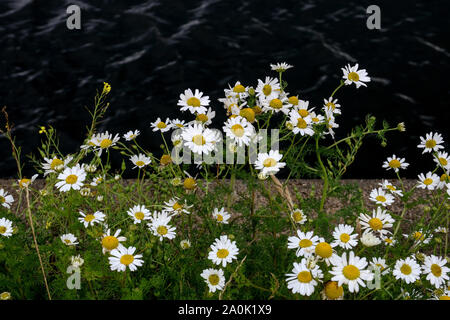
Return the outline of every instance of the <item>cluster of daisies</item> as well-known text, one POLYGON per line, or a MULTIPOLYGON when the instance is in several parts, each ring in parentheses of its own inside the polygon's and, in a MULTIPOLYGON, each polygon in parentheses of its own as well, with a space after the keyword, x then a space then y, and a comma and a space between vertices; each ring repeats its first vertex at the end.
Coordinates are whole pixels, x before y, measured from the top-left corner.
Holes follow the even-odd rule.
MULTIPOLYGON (((360 253, 366 247, 374 247, 382 243, 386 246, 392 246, 397 242, 388 236, 395 219, 379 207, 370 215, 361 213, 358 219, 362 234, 357 233, 352 225, 340 224, 336 226, 332 234, 333 238, 330 242, 311 231, 297 231, 297 235, 288 238, 288 249, 294 249, 299 261, 294 263, 291 273, 286 274, 287 287, 294 293, 298 293, 305 296, 310 296, 316 291, 316 287, 322 288, 320 293, 323 299, 343 299, 346 289, 351 293, 359 292, 360 287, 366 287, 369 282, 388 282, 390 275, 409 284, 419 280, 421 275, 425 276, 427 281, 442 293, 438 298, 444 299, 448 298, 449 292, 447 286, 450 269, 446 266, 447 262, 446 258, 430 255, 417 254, 423 262, 420 266, 415 255, 404 259, 398 259, 389 266, 386 260, 386 256, 372 257, 371 261, 364 257, 358 256, 355 252, 361 243, 360 253), (326 282, 322 279, 330 279, 326 282)), ((294 221, 300 225, 304 224, 307 219, 302 210, 296 209, 291 215, 294 221)), ((429 239, 425 239, 420 232, 416 232, 415 239, 424 243, 428 243, 429 239)), ((438 228, 435 232, 448 232, 442 228, 438 228)), ((387 252, 384 248, 381 252, 387 252)))

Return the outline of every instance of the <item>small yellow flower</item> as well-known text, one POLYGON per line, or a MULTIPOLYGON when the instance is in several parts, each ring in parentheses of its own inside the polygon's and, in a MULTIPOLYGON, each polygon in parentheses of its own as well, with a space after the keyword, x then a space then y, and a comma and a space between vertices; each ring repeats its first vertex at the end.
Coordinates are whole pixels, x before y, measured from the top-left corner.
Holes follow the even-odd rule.
POLYGON ((39 134, 47 133, 45 126, 41 126, 39 132, 39 134))
POLYGON ((102 94, 107 94, 111 91, 111 87, 109 83, 105 82, 104 81, 104 85, 102 94))

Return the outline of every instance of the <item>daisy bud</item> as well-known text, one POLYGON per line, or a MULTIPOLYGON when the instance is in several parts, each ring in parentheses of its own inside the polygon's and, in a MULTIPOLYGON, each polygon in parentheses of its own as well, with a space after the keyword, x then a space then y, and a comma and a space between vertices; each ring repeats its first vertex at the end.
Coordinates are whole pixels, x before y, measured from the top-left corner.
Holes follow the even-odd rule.
POLYGON ((103 201, 103 197, 104 196, 101 195, 97 196, 97 201, 99 201, 99 202, 103 201))
POLYGON ((286 127, 290 130, 292 131, 294 128, 294 124, 293 126, 292 122, 288 121, 286 123, 286 127))
POLYGON ((120 175, 115 175, 114 179, 117 181, 120 180, 121 176, 120 178, 120 175))
POLYGON ((2 243, 0 243, 0 250, 4 249, 4 244, 2 243))
POLYGON ((415 255, 416 259, 423 263, 425 259, 425 255, 419 252, 418 251, 415 255))
POLYGON ((164 154, 161 158, 160 160, 160 164, 163 166, 165 166, 171 163, 172 162, 172 158, 168 154, 164 154))
POLYGON ((265 180, 269 177, 268 176, 264 174, 262 172, 258 174, 258 179, 261 180, 265 180))
POLYGON ((172 179, 171 182, 172 185, 175 186, 181 185, 182 183, 181 179, 177 177, 176 177, 172 179))
POLYGON ((406 130, 404 122, 400 122, 397 126, 397 130, 398 130, 402 132, 406 131, 406 130))
POLYGON ((8 292, 4 292, 0 294, 0 300, 11 300, 11 294, 8 292))
POLYGON ((254 96, 255 94, 255 89, 253 87, 249 87, 248 90, 248 92, 250 96, 254 96))
POLYGON ((235 238, 236 237, 232 234, 229 234, 228 237, 230 240, 234 240, 235 238))
POLYGON ((383 147, 386 147, 387 144, 386 141, 382 141, 380 145, 383 147))
POLYGON ((430 212, 431 210, 432 209, 428 206, 424 206, 423 211, 426 213, 430 212))
POLYGON ((438 244, 442 243, 442 239, 438 237, 437 237, 433 239, 435 240, 434 241, 438 244))

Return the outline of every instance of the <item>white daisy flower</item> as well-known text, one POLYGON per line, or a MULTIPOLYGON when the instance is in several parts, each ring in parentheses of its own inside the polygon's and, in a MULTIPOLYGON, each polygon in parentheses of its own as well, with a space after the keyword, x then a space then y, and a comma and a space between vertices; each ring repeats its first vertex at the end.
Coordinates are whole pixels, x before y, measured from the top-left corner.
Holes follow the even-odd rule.
POLYGON ((151 218, 150 211, 143 205, 135 205, 127 211, 127 214, 133 218, 134 225, 135 224, 137 224, 143 222, 141 221, 150 220, 151 218))
POLYGON ((189 206, 186 201, 186 199, 183 203, 180 199, 176 197, 175 197, 166 202, 164 202, 165 206, 162 209, 170 214, 175 215, 184 213, 186 214, 190 214, 190 212, 188 209, 192 207, 192 205, 189 206))
POLYGON ((307 135, 311 136, 315 133, 312 127, 312 119, 309 115, 305 117, 304 118, 299 115, 297 111, 293 110, 289 113, 289 120, 291 124, 292 122, 293 128, 292 130, 294 134, 296 134, 300 133, 302 136, 307 135))
POLYGON ((445 148, 441 145, 444 141, 441 134, 437 133, 429 132, 431 133, 426 134, 425 138, 421 137, 420 136, 421 143, 416 147, 420 148, 424 149, 422 153, 436 151, 445 148))
POLYGON ((132 169, 138 168, 142 168, 150 164, 151 162, 151 158, 143 154, 138 154, 140 155, 132 155, 134 156, 130 157, 130 161, 135 165, 132 169))
POLYGON ((66 192, 72 189, 75 190, 80 190, 83 185, 83 183, 86 178, 86 174, 85 169, 81 168, 79 164, 78 164, 73 167, 64 169, 64 171, 58 175, 57 179, 60 180, 54 186, 62 192, 66 192))
POLYGON ((215 239, 214 243, 210 247, 211 251, 209 252, 208 257, 212 262, 218 265, 220 264, 224 267, 226 267, 227 263, 232 263, 233 260, 237 259, 237 255, 239 254, 239 250, 236 245, 236 242, 229 239, 227 235, 222 235, 219 239, 215 239))
POLYGON ((278 96, 271 98, 260 98, 260 103, 262 107, 262 111, 265 112, 272 112, 276 113, 281 112, 285 114, 286 115, 288 114, 290 110, 290 106, 288 103, 288 98, 284 95, 279 94, 278 96))
POLYGON ((334 240, 331 244, 332 247, 339 246, 345 249, 350 249, 357 245, 358 241, 357 238, 358 234, 352 234, 354 230, 353 226, 348 225, 340 224, 334 229, 333 234, 334 240))
POLYGON ((370 265, 372 268, 376 268, 379 269, 380 275, 384 275, 388 273, 389 273, 389 269, 386 263, 386 260, 382 258, 374 257, 373 256, 371 263, 370 261, 370 265))
POLYGON ((136 137, 140 135, 140 131, 138 130, 134 130, 136 131, 128 131, 125 135, 124 133, 123 138, 127 141, 131 141, 135 139, 136 137))
POLYGON ((433 159, 437 164, 447 170, 450 170, 450 157, 447 152, 438 152, 436 156, 433 159))
POLYGON ((310 108, 309 105, 309 101, 301 100, 299 100, 297 105, 296 106, 295 105, 293 110, 295 110, 298 114, 300 117, 304 118, 308 117, 315 108, 310 108))
POLYGON ((319 114, 317 114, 314 112, 310 112, 310 116, 312 121, 312 124, 315 125, 323 123, 325 121, 325 117, 319 114))
POLYGON ((171 217, 166 214, 168 213, 164 212, 160 212, 162 213, 157 213, 155 217, 155 214, 151 220, 151 223, 147 224, 147 225, 156 237, 159 237, 159 241, 163 241, 163 238, 171 239, 175 238, 176 234, 175 232, 176 228, 169 225, 170 220, 171 222, 171 217))
POLYGON ((210 108, 208 108, 208 111, 204 113, 197 113, 196 117, 194 121, 196 123, 204 125, 202 126, 207 126, 213 123, 212 122, 212 121, 215 117, 216 113, 210 108))
POLYGON ((268 175, 275 174, 282 168, 287 164, 284 162, 280 162, 281 158, 282 160, 282 155, 280 154, 278 150, 270 150, 270 152, 268 153, 259 153, 257 157, 257 159, 254 164, 256 169, 261 170, 261 171, 264 175, 268 175))
POLYGON ((123 236, 119 236, 121 231, 121 229, 117 229, 115 233, 112 236, 111 231, 108 227, 106 231, 103 235, 101 239, 102 249, 103 254, 104 254, 118 248, 120 246, 121 246, 120 242, 126 241, 127 238, 123 236))
POLYGON ((214 208, 213 214, 213 218, 219 223, 228 224, 228 221, 231 216, 228 212, 227 213, 223 207, 219 210, 218 208, 214 208))
POLYGON ((420 231, 416 231, 411 234, 412 235, 407 234, 403 234, 403 236, 407 238, 411 237, 415 240, 415 244, 420 244, 418 243, 427 244, 431 241, 432 237, 430 236, 429 238, 425 233, 424 234, 422 229, 418 230, 420 231))
POLYGON ((370 194, 369 199, 374 202, 378 205, 383 205, 381 206, 385 207, 394 203, 394 197, 390 194, 386 193, 382 188, 377 188, 372 190, 370 194))
POLYGON ((399 169, 406 169, 409 165, 409 163, 406 163, 404 158, 397 158, 395 154, 391 157, 389 157, 388 156, 387 161, 384 162, 382 167, 387 169, 387 170, 391 169, 398 173, 399 169))
POLYGON ((360 213, 359 219, 363 230, 368 231, 372 231, 376 232, 381 235, 386 235, 384 234, 391 233, 386 228, 391 228, 395 220, 384 210, 378 207, 372 211, 372 216, 362 213, 360 213))
POLYGON ((240 146, 249 146, 251 138, 255 131, 253 125, 244 118, 239 116, 228 119, 223 127, 223 131, 227 134, 225 135, 230 138, 236 144, 240 146))
POLYGON ((83 163, 81 166, 81 168, 85 170, 86 172, 93 173, 97 170, 97 167, 93 164, 87 164, 83 163))
POLYGON ((444 233, 444 234, 448 233, 448 229, 445 227, 440 226, 438 227, 433 231, 436 233, 444 233))
POLYGON ((324 108, 330 112, 334 113, 335 114, 341 114, 340 106, 341 105, 337 103, 338 101, 338 99, 333 99, 333 97, 328 98, 330 99, 324 99, 324 108))
POLYGON ((165 132, 169 131, 172 127, 172 125, 170 119, 168 118, 167 117, 165 121, 160 120, 162 119, 158 117, 156 121, 150 124, 153 129, 152 131, 154 132, 158 131, 165 132))
POLYGON ((75 269, 79 269, 84 263, 84 259, 79 255, 75 256, 71 256, 71 264, 75 269))
POLYGON ((366 230, 361 237, 360 240, 363 245, 367 247, 372 247, 380 244, 381 242, 382 241, 371 232, 373 231, 368 231, 366 230))
POLYGON ((334 138, 335 131, 332 129, 337 128, 340 126, 336 123, 336 121, 335 117, 333 113, 328 111, 328 108, 325 112, 325 117, 326 127, 328 131, 324 134, 326 135, 329 134, 334 138))
POLYGON ((184 90, 184 94, 180 94, 180 98, 177 104, 179 106, 181 106, 181 111, 189 110, 192 114, 201 113, 206 113, 207 109, 205 108, 210 104, 209 96, 203 96, 203 93, 196 89, 194 94, 191 89, 184 90))
POLYGON ((417 187, 423 189, 433 190, 436 188, 440 181, 440 177, 436 174, 435 174, 430 171, 425 175, 422 173, 418 175, 419 180, 418 183, 417 187))
POLYGON ((93 180, 90 185, 92 186, 96 186, 103 182, 104 182, 105 178, 105 176, 98 176, 94 178, 93 179, 93 180))
POLYGON ((73 158, 72 156, 68 156, 67 158, 63 160, 58 158, 59 157, 54 156, 53 158, 48 158, 44 157, 44 162, 42 163, 42 167, 44 170, 44 177, 51 173, 61 172, 65 167, 66 168, 68 164, 73 158))
POLYGON ((85 228, 89 227, 87 226, 91 226, 95 223, 98 223, 103 222, 106 215, 101 212, 102 211, 97 211, 93 214, 86 214, 81 211, 79 211, 81 217, 78 218, 79 221, 84 224, 85 228))
POLYGON ((1 189, 0 190, 0 205, 2 205, 4 207, 9 209, 11 205, 14 201, 14 199, 12 195, 9 195, 7 191, 6 192, 3 188, 1 189))
POLYGON ((353 251, 349 251, 348 261, 346 256, 346 252, 343 253, 341 257, 337 255, 332 261, 333 267, 330 272, 333 276, 331 280, 333 281, 337 281, 339 286, 347 284, 350 292, 359 292, 359 286, 366 287, 365 282, 373 280, 374 274, 370 271, 365 269, 368 264, 365 258, 361 258, 355 255, 353 251))
POLYGON ((419 265, 416 260, 410 257, 405 258, 407 259, 401 259, 397 260, 392 273, 396 279, 404 280, 407 284, 412 283, 419 279, 421 273, 421 269, 419 265))
POLYGON ((117 134, 113 137, 114 136, 107 131, 106 132, 98 134, 94 134, 90 141, 94 144, 94 150, 99 152, 98 153, 99 158, 100 157, 102 153, 103 150, 107 150, 111 147, 115 146, 116 144, 120 139, 119 135, 117 134))
POLYGON ((446 258, 442 258, 432 255, 428 256, 425 256, 424 265, 422 266, 423 274, 427 274, 426 278, 431 284, 438 288, 445 284, 449 278, 448 274, 450 270, 449 268, 445 266, 447 262, 446 258))
POLYGON ((368 86, 364 83, 366 82, 370 82, 371 80, 367 73, 365 69, 358 70, 359 64, 355 64, 352 68, 349 63, 345 68, 341 68, 343 72, 343 79, 345 79, 345 85, 351 85, 353 82, 356 86, 356 88, 358 88, 362 85, 363 86, 368 86))
POLYGON ((395 245, 397 241, 391 237, 387 236, 385 236, 381 235, 380 237, 383 243, 387 246, 393 246, 395 245))
POLYGON ((25 188, 31 185, 35 180, 38 176, 38 174, 34 174, 31 179, 25 178, 21 178, 23 179, 18 180, 18 184, 21 189, 25 188))
POLYGON ((217 136, 215 132, 209 128, 205 128, 199 124, 194 124, 194 125, 184 128, 181 134, 185 145, 193 152, 199 154, 208 154, 215 149, 215 144, 217 141, 217 136))
POLYGON ((179 133, 176 133, 172 134, 171 139, 172 143, 175 148, 182 148, 183 146, 183 139, 181 134, 181 130, 179 133))
POLYGON ((221 269, 215 269, 210 268, 203 270, 200 277, 204 278, 209 288, 209 292, 214 293, 216 290, 221 291, 224 287, 225 283, 225 279, 223 270, 221 269))
POLYGON ((179 129, 185 128, 186 124, 184 120, 179 120, 178 118, 176 119, 170 121, 172 122, 170 122, 172 126, 172 128, 179 129))
POLYGON ((224 89, 225 95, 227 97, 232 97, 237 99, 242 100, 246 99, 249 95, 248 90, 248 88, 244 86, 243 86, 238 80, 232 88, 229 84, 229 89, 224 89))
POLYGON ((327 266, 329 266, 333 259, 337 256, 333 249, 333 247, 327 242, 322 238, 319 238, 319 243, 315 246, 314 251, 315 255, 321 260, 325 262, 327 266))
POLYGON ((293 66, 284 62, 280 63, 272 64, 270 64, 271 70, 278 72, 283 72, 293 67, 293 66))
POLYGON ((403 194, 401 190, 397 189, 397 187, 396 187, 387 180, 383 180, 382 183, 378 184, 383 188, 389 190, 390 193, 395 194, 401 197, 403 196, 403 194))
POLYGON ((314 251, 315 247, 319 242, 319 236, 314 236, 312 231, 304 233, 297 229, 297 236, 292 236, 288 238, 288 249, 297 249, 295 254, 299 257, 303 256, 307 258, 311 256, 314 251))
POLYGON ((307 217, 306 214, 304 214, 303 210, 299 209, 294 209, 291 213, 291 217, 294 222, 301 225, 305 223, 307 221, 307 217))
POLYGON ((440 190, 445 188, 448 182, 450 182, 450 170, 445 173, 443 173, 440 177, 438 184, 437 183, 436 188, 440 190))
POLYGON ((266 77, 264 83, 262 80, 258 79, 258 84, 255 90, 256 95, 258 98, 267 100, 271 101, 273 99, 278 98, 281 89, 277 78, 266 77))
POLYGON ((5 218, 1 218, 0 221, 0 235, 7 237, 9 237, 12 235, 13 231, 12 225, 12 221, 9 220, 5 218))
POLYGON ((77 239, 72 233, 67 233, 69 234, 65 234, 60 237, 61 241, 65 244, 69 246, 73 246, 77 244, 78 244, 77 239))
POLYGON ((185 250, 191 247, 191 242, 187 239, 183 239, 185 240, 181 240, 180 243, 180 247, 184 250, 185 250))
POLYGON ((307 259, 303 258, 300 263, 293 262, 293 266, 292 273, 286 274, 287 278, 287 288, 292 290, 293 293, 299 293, 302 295, 311 296, 313 293, 319 281, 323 278, 323 274, 318 265, 315 265, 314 268, 309 269, 307 266, 307 259))
POLYGON ((127 248, 123 246, 119 246, 118 248, 113 250, 110 252, 111 256, 109 258, 110 267, 112 271, 116 270, 120 272, 126 271, 127 267, 132 271, 136 271, 138 267, 142 266, 144 262, 141 258, 143 258, 141 254, 134 255, 136 248, 132 247, 127 248))

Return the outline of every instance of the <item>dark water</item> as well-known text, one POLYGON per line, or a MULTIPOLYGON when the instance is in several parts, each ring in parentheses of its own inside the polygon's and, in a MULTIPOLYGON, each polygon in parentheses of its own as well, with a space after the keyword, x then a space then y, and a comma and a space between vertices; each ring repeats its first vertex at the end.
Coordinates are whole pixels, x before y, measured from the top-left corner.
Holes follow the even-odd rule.
MULTIPOLYGON (((181 0, 159 1, 129 0, 64 1, 58 0, 0 0, 0 103, 7 106, 15 129, 14 133, 25 154, 35 150, 39 143, 38 126, 51 124, 59 131, 63 152, 72 152, 78 148, 84 137, 82 133, 89 120, 83 106, 91 106, 95 92, 105 80, 112 85, 111 108, 101 129, 123 134, 130 129, 140 128, 145 147, 156 149, 161 142, 158 135, 152 133, 148 125, 158 117, 179 117, 177 102, 179 94, 186 88, 198 88, 210 97, 218 113, 217 122, 225 118, 222 107, 216 99, 223 96, 223 88, 238 80, 247 85, 256 85, 258 79, 270 74, 269 63, 286 61, 296 67, 284 76, 289 83, 289 91, 319 107, 337 85, 342 74, 340 68, 349 63, 358 63, 367 70, 372 81, 367 88, 346 88, 337 94, 344 113, 339 119, 338 139, 364 120, 365 114, 370 113, 394 125, 402 121, 406 122, 407 133, 390 133, 388 147, 382 148, 375 139, 368 140, 346 178, 371 178, 388 176, 381 167, 383 161, 394 153, 407 159, 411 165, 404 175, 414 178, 420 172, 429 170, 434 163, 416 148, 420 136, 432 130, 443 134, 448 149, 450 62, 449 1, 334 1, 328 0, 292 1, 255 1, 181 0), (76 3, 82 8, 82 31, 71 31, 66 28, 66 7, 76 3), (371 3, 381 6, 381 30, 367 30, 366 25, 366 9, 371 3)), ((0 138, 0 177, 14 177, 15 171, 7 140, 0 138)))

